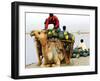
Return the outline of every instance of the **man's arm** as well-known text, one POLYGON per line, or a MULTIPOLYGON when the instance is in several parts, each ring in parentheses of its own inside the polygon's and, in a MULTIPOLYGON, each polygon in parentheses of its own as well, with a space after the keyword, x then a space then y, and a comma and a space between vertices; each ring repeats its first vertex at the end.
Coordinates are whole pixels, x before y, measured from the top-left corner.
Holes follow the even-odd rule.
POLYGON ((56 29, 59 27, 59 21, 57 17, 55 17, 56 21, 56 27, 55 25, 56 29))
POLYGON ((45 29, 48 29, 49 19, 46 19, 45 24, 45 29))

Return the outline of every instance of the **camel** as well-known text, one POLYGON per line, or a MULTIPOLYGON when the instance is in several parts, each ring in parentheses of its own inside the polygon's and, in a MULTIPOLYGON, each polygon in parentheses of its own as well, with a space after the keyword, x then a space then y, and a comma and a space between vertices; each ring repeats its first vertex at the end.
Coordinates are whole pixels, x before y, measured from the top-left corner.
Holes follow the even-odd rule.
POLYGON ((70 64, 71 54, 72 56, 74 42, 65 42, 58 39, 59 40, 53 41, 49 41, 51 40, 47 38, 47 31, 45 30, 43 30, 39 31, 32 31, 30 35, 32 36, 36 36, 35 37, 37 44, 39 44, 39 42, 42 49, 38 49, 42 51, 42 53, 38 53, 38 65, 41 65, 43 67, 47 67, 45 66, 49 67, 56 66, 60 66, 62 61, 64 60, 66 64, 70 64), (65 47, 64 49, 64 45, 65 45, 70 49, 66 50, 66 49, 65 47), (43 57, 41 60, 40 56, 44 56, 43 57))
MULTIPOLYGON (((57 50, 59 50, 59 49, 57 49, 55 42, 49 42, 47 38, 46 30, 42 30, 42 31, 33 31, 31 32, 31 36, 33 36, 34 35, 36 39, 38 39, 40 41, 41 47, 42 48, 43 62, 41 63, 40 57, 39 57, 39 65, 41 65, 41 66, 60 66, 60 60, 62 60, 65 57, 63 56, 62 52, 59 51, 59 54, 58 54, 57 50)), ((38 56, 40 56, 38 55, 38 56)))

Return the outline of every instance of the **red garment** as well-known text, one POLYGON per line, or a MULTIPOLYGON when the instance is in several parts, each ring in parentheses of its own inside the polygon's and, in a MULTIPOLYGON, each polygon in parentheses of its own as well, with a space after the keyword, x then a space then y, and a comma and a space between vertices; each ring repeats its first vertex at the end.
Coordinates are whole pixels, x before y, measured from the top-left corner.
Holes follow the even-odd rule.
POLYGON ((56 29, 59 28, 59 21, 57 17, 56 16, 52 16, 52 18, 48 17, 45 22, 45 29, 48 29, 48 25, 50 24, 54 24, 54 26, 56 29))

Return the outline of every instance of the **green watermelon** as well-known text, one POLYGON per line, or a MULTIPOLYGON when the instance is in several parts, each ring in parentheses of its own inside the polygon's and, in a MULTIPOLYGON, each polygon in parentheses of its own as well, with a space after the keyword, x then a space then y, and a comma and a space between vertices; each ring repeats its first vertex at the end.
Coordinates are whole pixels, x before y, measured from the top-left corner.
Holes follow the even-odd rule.
POLYGON ((49 29, 47 33, 48 38, 51 38, 53 36, 52 31, 52 29, 49 29))
POLYGON ((64 33, 65 32, 61 31, 58 33, 59 39, 61 39, 61 40, 65 38, 64 33))

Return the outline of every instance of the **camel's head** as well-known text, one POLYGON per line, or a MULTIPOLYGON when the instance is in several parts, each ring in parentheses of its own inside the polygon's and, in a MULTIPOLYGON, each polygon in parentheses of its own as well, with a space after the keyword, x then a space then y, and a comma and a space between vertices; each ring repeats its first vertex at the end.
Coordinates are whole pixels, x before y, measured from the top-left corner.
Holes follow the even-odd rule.
POLYGON ((46 32, 48 31, 44 30, 40 30, 42 31, 36 30, 32 31, 31 31, 30 35, 31 37, 34 36, 37 38, 41 38, 42 36, 42 38, 47 36, 47 33, 46 32))
POLYGON ((40 33, 40 31, 34 30, 33 31, 32 30, 30 34, 31 38, 33 35, 34 37, 36 33, 40 33))

